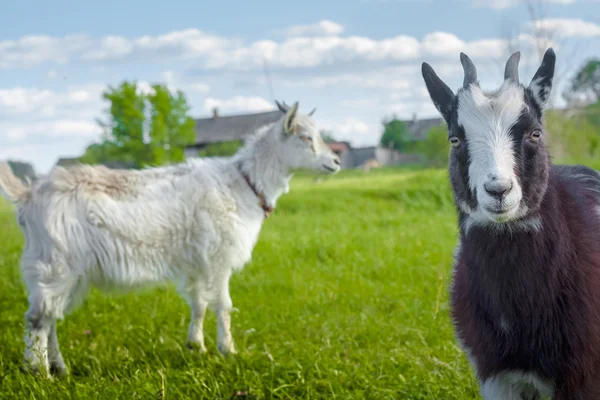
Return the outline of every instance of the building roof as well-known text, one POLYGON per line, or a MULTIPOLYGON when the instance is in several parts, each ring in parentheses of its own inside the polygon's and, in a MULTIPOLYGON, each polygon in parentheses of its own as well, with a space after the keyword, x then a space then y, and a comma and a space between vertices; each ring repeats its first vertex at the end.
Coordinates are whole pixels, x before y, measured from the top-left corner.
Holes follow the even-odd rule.
POLYGON ((411 120, 403 121, 408 129, 411 133, 415 140, 421 140, 425 139, 427 134, 430 129, 436 126, 444 124, 443 118, 439 117, 438 118, 434 118, 418 119, 414 118, 411 120))
MULTIPOLYGON (((280 119, 283 114, 278 110, 257 113, 219 116, 217 110, 213 110, 213 116, 206 118, 200 118, 195 120, 196 141, 193 147, 214 143, 224 142, 238 140, 242 140, 262 126, 275 122, 280 119)), ((427 133, 432 127, 443 124, 444 120, 440 117, 434 118, 417 119, 415 114, 412 120, 404 120, 404 122, 414 138, 417 140, 425 139, 427 133)), ((336 148, 336 151, 341 151, 345 143, 348 148, 352 147, 347 142, 339 141, 329 144, 331 148, 336 148)))
POLYGON ((61 157, 63 158, 59 158, 56 164, 58 166, 68 166, 79 163, 79 161, 80 157, 61 157))
POLYGON ((195 146, 213 143, 237 140, 242 140, 247 136, 251 134, 257 129, 267 124, 275 122, 282 117, 282 113, 278 110, 266 112, 225 116, 214 116, 207 118, 196 119, 195 122, 196 137, 195 146))
POLYGON ((351 147, 349 142, 343 141, 337 141, 335 142, 330 142, 326 143, 327 145, 332 151, 337 152, 342 152, 350 149, 351 147))

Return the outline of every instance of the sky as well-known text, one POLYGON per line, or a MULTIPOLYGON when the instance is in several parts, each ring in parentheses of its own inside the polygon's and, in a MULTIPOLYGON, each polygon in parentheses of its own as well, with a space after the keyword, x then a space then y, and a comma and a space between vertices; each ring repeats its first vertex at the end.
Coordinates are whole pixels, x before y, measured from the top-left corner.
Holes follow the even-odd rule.
POLYGON ((560 94, 568 85, 569 78, 588 58, 600 56, 600 0, 535 0, 533 21, 524 0, 398 0, 208 1, 105 0, 101 2, 31 0, 4 4, 0 19, 0 158, 32 162, 38 174, 47 172, 60 157, 78 156, 101 135, 96 119, 103 118, 108 105, 101 97, 108 85, 117 85, 125 80, 137 81, 142 91, 152 83, 163 83, 186 94, 194 118, 208 117, 216 106, 222 115, 273 110, 274 100, 299 101, 301 112, 317 108, 314 118, 320 128, 332 131, 336 139, 350 141, 354 146, 373 145, 380 139, 383 119, 394 115, 404 119, 433 117, 438 115, 429 98, 420 74, 422 61, 430 63, 442 79, 453 89, 460 87, 463 75, 458 53, 465 52, 476 63, 482 87, 493 89, 502 82, 504 63, 514 49, 522 52, 520 75, 522 83, 528 84, 541 59, 534 39, 541 31, 558 54, 554 104, 558 107, 565 106, 560 94))

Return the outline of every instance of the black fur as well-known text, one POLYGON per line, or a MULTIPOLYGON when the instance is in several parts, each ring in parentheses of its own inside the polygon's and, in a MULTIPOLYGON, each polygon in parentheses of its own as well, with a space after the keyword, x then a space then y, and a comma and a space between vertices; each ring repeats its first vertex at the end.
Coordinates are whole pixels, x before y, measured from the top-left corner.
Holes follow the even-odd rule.
MULTIPOLYGON (((543 132, 538 140, 531 134, 542 129, 543 110, 551 89, 555 60, 554 52, 549 49, 533 79, 537 83, 525 89, 522 100, 524 104, 522 114, 510 131, 515 158, 515 172, 523 193, 521 206, 527 206, 527 214, 519 221, 484 224, 463 224, 471 217, 458 206, 461 245, 456 255, 456 263, 451 291, 451 311, 458 337, 472 358, 479 380, 483 382, 502 373, 515 371, 531 373, 554 383, 555 400, 600 400, 600 175, 592 169, 581 166, 552 166, 543 132)), ((464 129, 458 124, 456 97, 448 98, 446 87, 432 70, 422 74, 432 99, 448 123, 449 134, 461 138, 461 144, 450 153, 449 172, 457 206, 465 203, 476 209, 475 195, 468 187, 469 157, 464 129)), ((517 75, 511 65, 509 76, 517 75)))

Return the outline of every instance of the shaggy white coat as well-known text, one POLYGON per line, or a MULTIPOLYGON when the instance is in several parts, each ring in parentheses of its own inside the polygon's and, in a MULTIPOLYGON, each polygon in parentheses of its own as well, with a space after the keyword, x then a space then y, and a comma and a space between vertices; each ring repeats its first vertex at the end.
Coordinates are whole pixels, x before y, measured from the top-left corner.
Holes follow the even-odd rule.
POLYGON ((91 285, 103 288, 127 288, 173 280, 192 309, 187 343, 205 351, 202 327, 207 305, 214 305, 217 316, 219 350, 225 354, 236 352, 230 330, 230 313, 232 306, 228 285, 231 274, 249 262, 264 219, 264 212, 256 195, 239 170, 247 174, 257 191, 264 193, 268 205, 274 206, 279 196, 287 190, 292 171, 299 167, 336 173, 339 169, 339 159, 322 141, 314 123, 308 115, 296 115, 297 103, 278 121, 259 130, 233 158, 196 159, 180 165, 136 171, 111 170, 101 166, 57 167, 29 188, 22 185, 12 174, 6 164, 0 166, 0 188, 18 207, 18 221, 26 239, 21 263, 22 273, 28 291, 29 308, 26 314, 26 344, 25 359, 31 368, 67 372, 56 338, 56 322, 81 301, 91 285))

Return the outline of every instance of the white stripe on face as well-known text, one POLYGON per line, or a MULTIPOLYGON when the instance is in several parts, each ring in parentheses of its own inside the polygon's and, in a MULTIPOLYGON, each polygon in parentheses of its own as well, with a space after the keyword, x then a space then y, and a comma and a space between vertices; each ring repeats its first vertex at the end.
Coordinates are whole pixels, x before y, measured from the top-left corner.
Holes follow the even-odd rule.
POLYGON ((458 101, 458 122, 464 129, 467 144, 470 155, 470 162, 468 172, 468 183, 471 190, 476 193, 477 197, 479 212, 475 213, 485 220, 500 220, 510 219, 512 212, 516 213, 522 194, 521 190, 515 175, 515 158, 513 144, 513 138, 510 133, 511 128, 516 124, 524 108, 524 91, 521 86, 512 84, 505 84, 495 93, 487 96, 478 86, 471 86, 470 90, 460 91, 458 101), (498 180, 507 180, 511 182, 513 187, 503 199, 499 200, 488 193, 483 185, 498 180), (490 215, 489 209, 499 210, 502 215, 490 215))

